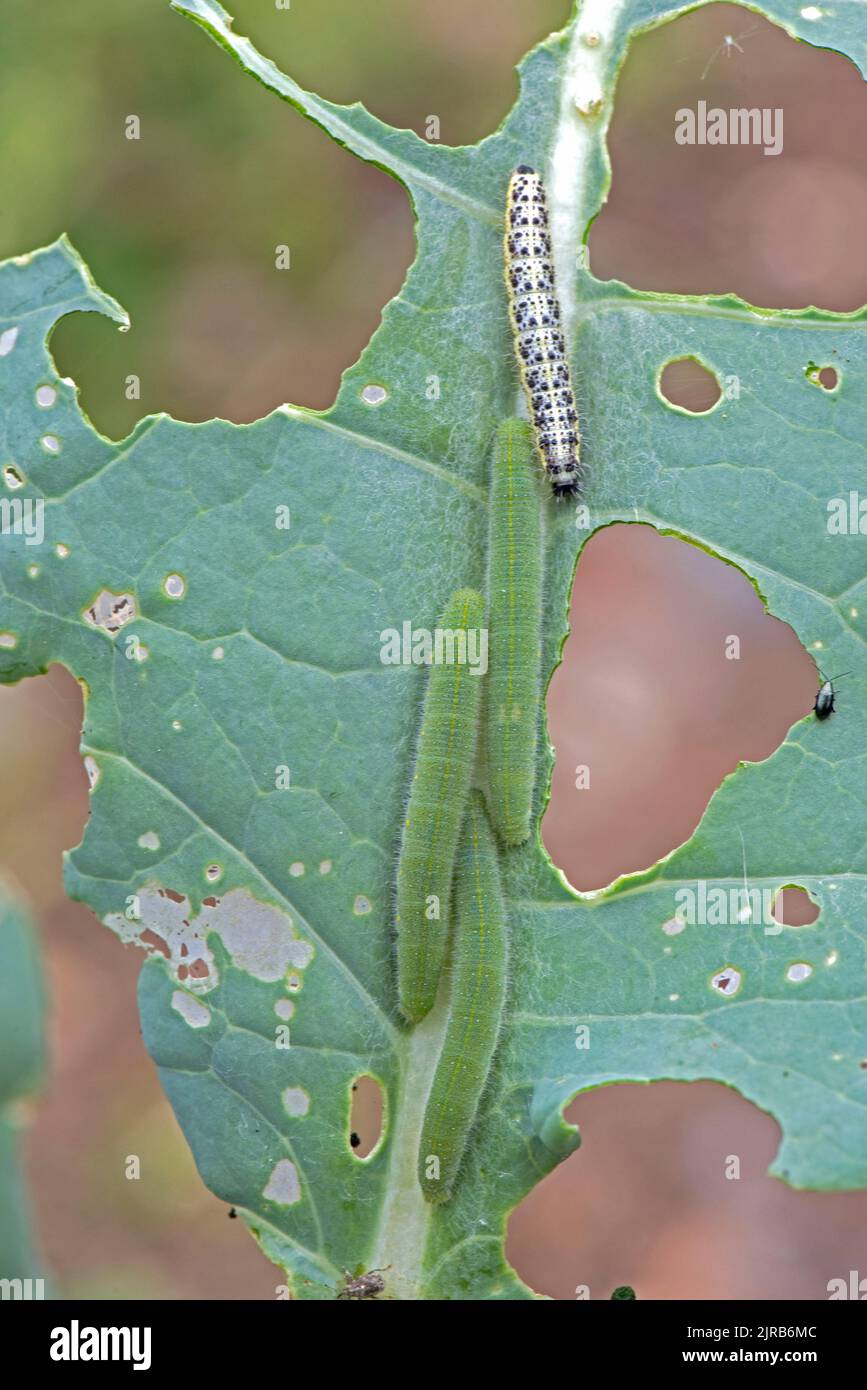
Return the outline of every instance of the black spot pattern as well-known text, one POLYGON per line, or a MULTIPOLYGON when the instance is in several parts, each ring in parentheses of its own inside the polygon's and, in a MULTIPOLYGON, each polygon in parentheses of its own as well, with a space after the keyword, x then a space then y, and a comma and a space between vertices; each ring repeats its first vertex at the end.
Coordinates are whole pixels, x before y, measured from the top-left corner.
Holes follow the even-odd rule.
POLYGON ((577 414, 555 286, 545 193, 539 174, 524 164, 514 172, 509 185, 506 224, 506 276, 510 314, 518 362, 535 430, 539 450, 557 497, 574 497, 580 494, 582 475, 579 453, 580 439, 577 414))

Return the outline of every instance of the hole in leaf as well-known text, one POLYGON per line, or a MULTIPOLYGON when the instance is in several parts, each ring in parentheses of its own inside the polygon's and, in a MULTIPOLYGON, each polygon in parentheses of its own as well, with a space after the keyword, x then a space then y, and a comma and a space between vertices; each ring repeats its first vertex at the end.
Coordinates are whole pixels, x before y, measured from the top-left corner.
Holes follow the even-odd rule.
MULTIPOLYGON (((810 712, 816 696, 816 667, 790 627, 767 613, 752 584, 741 572, 692 545, 642 525, 618 525, 601 530, 588 542, 579 560, 571 603, 571 632, 548 694, 549 729, 557 754, 550 802, 541 827, 551 857, 578 890, 599 889, 623 873, 645 869, 690 837, 720 781, 743 761, 763 761, 778 747, 792 724, 810 712)), ((752 866, 749 836, 745 846, 747 874, 752 866)))
POLYGON ((351 1097, 349 1124, 349 1146, 354 1156, 360 1159, 367 1158, 379 1144, 383 1134, 384 1094, 380 1083, 367 1073, 356 1078, 350 1093, 351 1097))
MULTIPOLYGON (((150 928, 144 928, 139 934, 139 940, 144 944, 153 948, 167 959, 171 959, 171 952, 169 947, 165 940, 150 928)), ((180 979, 182 971, 185 978, 188 973, 187 967, 180 966, 178 973, 180 979)))
POLYGON ((773 903, 772 915, 778 922, 791 927, 810 925, 819 917, 819 907, 814 903, 805 889, 795 885, 787 885, 777 895, 773 903))
POLYGON ((811 362, 805 370, 805 374, 810 382, 828 391, 832 391, 836 389, 839 383, 839 375, 837 369, 831 366, 825 366, 821 367, 811 362))
MULTIPOLYGON (((750 8, 710 4, 644 34, 631 45, 617 83, 608 143, 612 166, 612 189, 589 234, 590 265, 598 279, 617 278, 643 290, 681 294, 736 293, 752 304, 781 308, 814 305, 839 312, 854 310, 867 300, 867 263, 862 252, 867 234, 867 187, 863 175, 863 150, 867 136, 867 93, 855 64, 841 54, 800 42, 750 8)), ((820 24, 809 37, 824 42, 820 24)))
POLYGON ((716 405, 722 394, 720 384, 716 376, 695 357, 683 357, 667 362, 658 377, 658 391, 669 404, 693 414, 706 413, 716 405))
MULTIPOLYGON (((797 1191, 767 1172, 780 1145, 780 1129, 773 1118, 721 1083, 664 1081, 649 1085, 625 1084, 586 1092, 571 1103, 565 1117, 582 1130, 583 1146, 545 1177, 521 1202, 509 1219, 506 1258, 528 1285, 555 1300, 575 1301, 578 1286, 588 1286, 591 1300, 609 1300, 613 1288, 628 1282, 643 1300, 815 1299, 828 1297, 828 1278, 863 1266, 867 1217, 861 1193, 797 1191), (773 1257, 782 1242, 795 1241, 799 1257, 786 1261, 773 1257), (739 1178, 733 1178, 731 1156, 739 1157, 739 1178)), ((792 998, 806 998, 810 983, 789 986, 792 998)), ((834 1065, 855 1071, 863 1054, 834 1065)))
POLYGON ((739 990, 743 981, 743 973, 733 966, 726 966, 711 977, 711 988, 717 992, 727 997, 734 996, 739 990))

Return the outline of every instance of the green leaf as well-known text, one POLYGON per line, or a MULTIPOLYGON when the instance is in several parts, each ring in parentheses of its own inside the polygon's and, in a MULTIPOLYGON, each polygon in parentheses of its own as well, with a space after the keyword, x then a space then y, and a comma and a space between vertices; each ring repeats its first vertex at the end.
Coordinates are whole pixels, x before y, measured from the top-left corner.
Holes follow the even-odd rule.
MULTIPOLYGON (((828 535, 826 500, 867 490, 863 451, 864 315, 757 311, 734 297, 705 299, 635 293, 579 269, 575 256, 608 186, 605 130, 629 36, 676 11, 662 0, 595 0, 521 64, 521 96, 500 131, 477 146, 450 150, 303 91, 233 32, 225 11, 209 0, 175 1, 246 68, 357 155, 382 166, 407 186, 418 221, 418 257, 373 339, 324 415, 287 406, 249 427, 148 418, 120 445, 96 436, 44 346, 56 319, 79 308, 124 315, 94 288, 74 250, 63 240, 0 273, 0 374, 7 457, 27 483, 6 496, 45 499, 45 539, 2 535, 0 680, 12 681, 62 661, 86 686, 83 750, 95 785, 87 834, 67 865, 68 888, 122 936, 156 951, 141 972, 140 1001, 145 1037, 206 1183, 236 1206, 303 1299, 335 1296, 346 1270, 383 1268, 393 1297, 533 1298, 504 1262, 502 1242, 508 1211, 579 1142, 561 1112, 575 1093, 614 1081, 713 1078, 734 1086, 779 1120, 783 1140, 772 1171, 797 1186, 867 1186, 864 794, 865 566, 860 538, 828 535), (446 1023, 441 1004, 411 1033, 398 1022, 392 953, 392 878, 425 674, 379 662, 380 632, 408 621, 429 628, 455 588, 484 586, 488 450, 495 424, 515 411, 517 390, 502 289, 501 207, 509 172, 524 160, 546 172, 559 281, 588 442, 590 529, 552 502, 547 520, 544 671, 559 661, 576 553, 593 528, 635 520, 681 535, 742 569, 829 671, 853 671, 837 715, 799 722, 773 757, 728 777, 689 843, 648 872, 582 898, 562 881, 535 836, 500 863, 512 930, 512 984, 500 1051, 456 1197, 440 1209, 424 1204, 414 1174, 423 1106, 446 1023), (672 930, 679 888, 736 888, 747 878, 752 889, 803 884, 822 909, 814 926, 768 932, 760 921, 672 930), (661 365, 686 354, 741 382, 741 392, 698 419, 666 407, 655 387, 661 365), (361 1073, 376 1076, 387 1095, 385 1138, 369 1159, 357 1160, 348 1144, 351 1085, 361 1073), (825 393, 804 375, 810 362, 838 366, 840 387, 825 393), (58 393, 50 407, 36 401, 40 384, 58 393), (793 963, 812 967, 806 979, 788 978, 793 963), (274 1046, 288 1020, 290 1048, 274 1046)), ((792 32, 864 59, 854 17, 809 22, 779 3, 764 8, 792 32)), ((551 767, 540 751, 537 820, 551 767)))
POLYGON ((35 938, 28 918, 7 886, 0 882, 0 1278, 14 1280, 45 1278, 45 1269, 36 1258, 30 1226, 29 1205, 20 1168, 20 1134, 25 1117, 24 1104, 41 1083, 44 1064, 44 1006, 41 970, 35 938))

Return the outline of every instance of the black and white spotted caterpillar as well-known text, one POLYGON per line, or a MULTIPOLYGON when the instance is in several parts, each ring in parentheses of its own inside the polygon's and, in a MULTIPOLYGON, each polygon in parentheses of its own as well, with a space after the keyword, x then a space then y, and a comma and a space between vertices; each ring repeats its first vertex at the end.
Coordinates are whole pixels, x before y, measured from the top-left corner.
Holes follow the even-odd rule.
POLYGON ((510 314, 518 363, 534 427, 538 449, 557 498, 573 498, 580 493, 582 477, 579 425, 555 285, 545 190, 538 172, 523 164, 516 169, 509 183, 505 238, 505 268, 510 314))

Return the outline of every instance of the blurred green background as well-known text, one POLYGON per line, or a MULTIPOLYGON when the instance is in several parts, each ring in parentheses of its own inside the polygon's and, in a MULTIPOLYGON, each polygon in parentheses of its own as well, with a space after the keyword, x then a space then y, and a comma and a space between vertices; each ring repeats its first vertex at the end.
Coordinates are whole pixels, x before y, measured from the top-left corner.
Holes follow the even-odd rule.
MULTIPOLYGON (((25 252, 67 231, 102 286, 129 310, 133 329, 124 336, 94 314, 65 319, 51 341, 59 370, 80 384, 83 405, 101 431, 121 438, 142 414, 163 409, 180 418, 252 420, 286 400, 322 409, 333 399, 341 371, 357 357, 413 257, 412 219, 404 192, 382 172, 359 163, 252 80, 163 0, 80 0, 64 6, 4 0, 0 64, 0 256, 25 252), (274 270, 274 246, 291 246, 292 271, 274 270), (141 120, 141 140, 124 138, 128 115, 141 120), (140 377, 141 400, 125 398, 127 376, 140 377)), ((80 840, 87 812, 86 780, 77 749, 82 704, 76 682, 59 670, 0 694, 0 864, 33 899, 51 991, 51 1077, 26 1145, 41 1242, 62 1293, 110 1297, 271 1298, 279 1278, 243 1229, 202 1186, 139 1038, 134 987, 141 959, 62 895, 61 851, 80 840), (124 1178, 126 1155, 141 1156, 141 1180, 124 1178)), ((867 105, 859 75, 842 57, 795 43, 751 12, 715 4, 637 41, 623 70, 610 143, 615 174, 610 199, 589 237, 593 272, 654 290, 737 291, 760 304, 852 309, 867 299, 867 105), (673 139, 675 109, 697 102, 785 107, 785 153, 773 160, 754 148, 680 148, 673 139)), ((689 834, 720 777, 744 756, 765 757, 813 702, 815 670, 791 631, 766 616, 747 581, 709 556, 643 528, 616 527, 593 539, 582 562, 573 602, 573 633, 549 704, 562 771, 579 755, 569 740, 582 730, 581 758, 603 772, 581 799, 555 786, 544 835, 559 865, 583 888, 649 863, 689 834), (704 642, 718 642, 718 631, 743 633, 745 656, 727 692, 702 688, 704 642)), ((795 1194, 764 1174, 778 1138, 771 1120, 719 1085, 616 1087, 575 1102, 586 1145, 537 1190, 512 1220, 509 1256, 536 1288, 562 1299, 587 1282, 596 1298, 627 1281, 644 1297, 824 1297, 826 1281, 864 1264, 867 1200, 863 1194, 795 1194), (743 1180, 724 1182, 725 1157, 741 1155, 743 1180)), ((513 63, 568 15, 566 0, 293 0, 287 12, 267 0, 235 0, 236 27, 302 83, 339 102, 360 99, 382 119, 423 132, 428 115, 438 115, 444 142, 473 142, 498 125, 517 94, 513 63)), ((703 385, 685 375, 681 401, 699 406, 703 385)))
MULTIPOLYGON (((288 399, 321 408, 331 403, 341 369, 357 356, 376 324, 381 305, 398 290, 413 253, 412 219, 406 197, 387 175, 352 158, 237 68, 198 28, 171 11, 166 0, 82 0, 46 9, 27 0, 4 0, 0 117, 3 188, 0 234, 4 256, 40 245, 66 230, 103 286, 122 300, 133 321, 129 335, 86 316, 63 323, 53 339, 57 361, 82 385, 84 402, 98 428, 119 438, 145 413, 163 409, 181 418, 252 420, 288 399), (274 269, 275 246, 291 247, 292 271, 274 269), (123 382, 132 373, 141 379, 141 401, 127 401, 123 382), (140 140, 125 138, 127 116, 140 118, 140 140)), ((498 0, 469 7, 452 0, 429 5, 383 0, 292 0, 291 10, 277 10, 272 0, 239 0, 235 25, 302 83, 339 102, 363 99, 380 118, 423 134, 427 115, 439 114, 443 142, 474 142, 501 121, 517 94, 513 65, 530 44, 564 21, 564 0, 498 0)))

